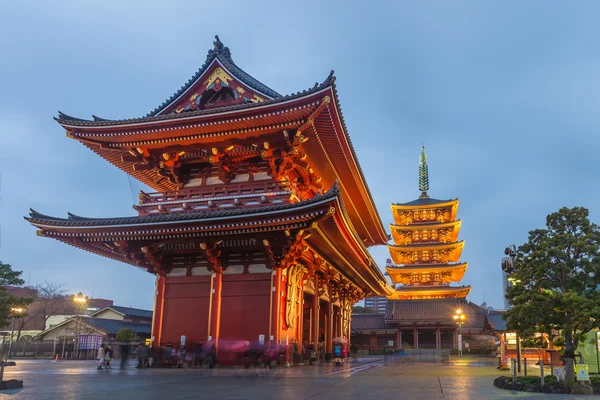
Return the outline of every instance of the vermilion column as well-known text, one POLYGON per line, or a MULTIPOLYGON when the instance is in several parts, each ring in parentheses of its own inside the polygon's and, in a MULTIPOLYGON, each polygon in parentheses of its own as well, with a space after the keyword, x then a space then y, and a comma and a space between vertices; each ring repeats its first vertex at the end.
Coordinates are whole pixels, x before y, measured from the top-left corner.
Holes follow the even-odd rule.
POLYGON ((222 280, 222 272, 214 272, 212 295, 211 310, 210 328, 209 332, 216 349, 218 350, 218 342, 220 330, 221 306, 222 280))
POLYGON ((276 267, 275 272, 274 281, 275 279, 274 286, 275 290, 273 294, 272 319, 271 317, 272 325, 272 334, 274 338, 274 343, 279 343, 280 337, 281 317, 282 285, 282 270, 276 267))
POLYGON ((165 281, 166 279, 164 275, 157 275, 155 290, 155 296, 153 316, 152 323, 152 347, 157 350, 160 346, 160 342, 162 333, 162 326, 164 307, 165 281))
POLYGON ((325 352, 331 355, 333 347, 333 322, 334 320, 333 305, 330 298, 327 308, 327 318, 326 337, 325 352))
POLYGON ((311 310, 312 334, 311 340, 314 344, 316 352, 318 349, 319 327, 319 277, 315 273, 314 278, 315 293, 313 299, 311 310))

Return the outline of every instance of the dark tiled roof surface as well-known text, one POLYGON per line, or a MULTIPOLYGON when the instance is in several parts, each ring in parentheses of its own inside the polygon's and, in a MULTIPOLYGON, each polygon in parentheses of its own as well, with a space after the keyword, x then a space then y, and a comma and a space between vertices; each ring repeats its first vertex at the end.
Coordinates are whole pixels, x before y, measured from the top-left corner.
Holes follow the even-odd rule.
POLYGON ((152 319, 153 311, 120 306, 110 306, 108 308, 123 314, 130 317, 137 317, 141 318, 152 319))
POLYGON ((321 195, 316 195, 310 199, 296 203, 289 203, 253 208, 232 208, 225 210, 194 212, 182 212, 141 216, 120 217, 112 218, 90 218, 82 217, 69 213, 67 219, 48 216, 37 212, 31 209, 29 218, 25 217, 26 220, 32 223, 41 223, 58 226, 104 226, 130 224, 157 223, 158 222, 173 222, 193 220, 201 220, 205 218, 210 218, 231 216, 252 214, 283 210, 292 209, 307 205, 316 203, 320 201, 336 197, 339 192, 339 188, 337 184, 328 191, 321 195))
POLYGON ((467 328, 475 328, 484 329, 486 325, 486 318, 488 311, 483 308, 464 300, 456 299, 436 299, 434 300, 407 300, 389 301, 385 317, 385 321, 427 322, 438 321, 447 322, 451 322, 454 315, 457 309, 461 309, 468 318, 464 325, 467 328))
POLYGON ((490 311, 488 315, 488 319, 492 325, 494 330, 501 331, 505 331, 506 329, 506 322, 502 317, 504 312, 502 311, 490 311))
POLYGON ((154 110, 146 116, 151 116, 155 115, 161 111, 191 87, 197 79, 205 73, 207 69, 215 59, 222 63, 237 78, 245 84, 254 89, 272 98, 278 98, 282 97, 281 95, 249 75, 235 64, 231 56, 229 48, 224 46, 217 36, 215 36, 214 49, 209 50, 205 62, 196 73, 179 90, 154 110))
POLYGON ((394 205, 405 206, 419 206, 432 205, 454 201, 456 199, 442 200, 430 198, 420 198, 413 201, 405 203, 394 203, 394 205))
POLYGON ((172 113, 157 115, 148 115, 144 117, 114 120, 101 119, 97 118, 92 121, 69 116, 59 111, 59 117, 54 119, 60 123, 65 123, 70 125, 87 126, 105 126, 127 124, 168 120, 174 120, 185 117, 185 118, 197 116, 208 115, 244 109, 250 109, 267 105, 281 103, 303 97, 319 91, 333 85, 335 78, 332 70, 327 79, 320 84, 315 84, 312 88, 299 92, 270 100, 260 102, 243 104, 214 108, 197 110, 184 113, 172 113))
POLYGON ((107 334, 113 335, 123 328, 127 328, 131 329, 134 333, 141 334, 151 334, 151 323, 140 323, 126 322, 119 320, 108 319, 100 318, 86 317, 82 317, 84 323, 89 325, 106 333, 107 334))
POLYGON ((386 269, 387 268, 391 270, 396 270, 399 272, 407 268, 413 269, 417 268, 421 269, 444 268, 459 268, 464 266, 468 263, 464 262, 460 263, 443 263, 423 264, 419 264, 397 265, 396 264, 390 265, 386 265, 386 269))
POLYGON ((433 285, 429 286, 398 286, 395 291, 400 291, 404 290, 409 291, 417 291, 421 290, 425 291, 432 290, 450 290, 454 289, 458 290, 470 287, 468 286, 459 286, 439 285, 433 285))
POLYGON ((384 314, 352 314, 351 323, 351 329, 354 331, 366 330, 373 329, 373 330, 380 329, 396 329, 394 324, 385 323, 384 314))

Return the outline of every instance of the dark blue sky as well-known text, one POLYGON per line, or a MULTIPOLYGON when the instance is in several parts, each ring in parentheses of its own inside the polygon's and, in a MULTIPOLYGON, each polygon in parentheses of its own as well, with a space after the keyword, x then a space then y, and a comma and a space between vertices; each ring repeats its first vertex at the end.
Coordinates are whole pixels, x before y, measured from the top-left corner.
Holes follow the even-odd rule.
MULTIPOLYGON (((459 217, 463 220, 461 236, 466 242, 462 260, 470 263, 463 283, 473 285, 469 300, 502 306, 500 262, 505 244, 524 242, 530 229, 543 226, 547 214, 563 206, 588 206, 593 220, 598 221, 600 127, 600 5, 596 2, 487 2, 477 1, 425 2, 304 1, 293 7, 280 1, 198 2, 110 1, 0 2, 0 109, 1 237, 0 260, 20 269, 33 285, 46 280, 65 284, 70 291, 114 299, 118 305, 152 308, 153 276, 134 268, 81 251, 52 240, 36 237, 35 230, 22 219, 30 207, 47 214, 65 216, 67 212, 98 217, 130 215, 141 185, 73 140, 51 119, 60 110, 74 116, 116 118, 144 116, 184 84, 203 62, 216 33, 229 48, 236 63, 265 84, 284 94, 306 89, 335 70, 344 115, 362 167, 385 225, 392 221, 389 203, 410 201, 418 196, 418 157, 421 143, 425 143, 429 155, 430 195, 437 198, 460 198, 459 217)), ((384 265, 388 250, 383 246, 371 250, 380 267, 384 265)))

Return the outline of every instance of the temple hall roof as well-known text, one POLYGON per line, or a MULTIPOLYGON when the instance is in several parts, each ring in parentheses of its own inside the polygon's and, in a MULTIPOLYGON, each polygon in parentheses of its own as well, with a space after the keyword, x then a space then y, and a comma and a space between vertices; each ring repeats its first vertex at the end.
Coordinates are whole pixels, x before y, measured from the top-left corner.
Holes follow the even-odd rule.
POLYGON ((391 300, 388 303, 385 319, 386 323, 406 323, 435 322, 449 324, 455 324, 453 317, 457 309, 461 309, 467 317, 464 328, 478 329, 482 330, 486 328, 488 311, 483 308, 476 305, 463 299, 429 299, 427 300, 412 300, 408 301, 404 300, 397 301, 391 300))
POLYGON ((431 198, 427 197, 428 198, 419 198, 415 200, 405 203, 393 203, 392 206, 408 207, 411 206, 422 207, 427 206, 450 205, 453 203, 458 201, 458 199, 453 199, 443 200, 431 198))
POLYGON ((107 218, 91 218, 78 216, 68 212, 68 218, 64 218, 54 217, 42 214, 30 208, 30 217, 23 217, 28 221, 34 225, 40 225, 82 227, 102 226, 125 225, 154 224, 168 222, 178 222, 217 218, 222 219, 228 217, 266 213, 291 209, 296 209, 336 197, 339 192, 338 186, 335 186, 327 192, 321 195, 316 195, 310 199, 305 201, 294 203, 288 203, 273 205, 251 208, 230 208, 218 210, 209 210, 197 212, 179 212, 141 216, 134 216, 107 218))
POLYGON ((356 332, 361 331, 384 330, 393 330, 396 328, 394 324, 386 323, 385 319, 383 314, 377 313, 370 313, 368 314, 352 314, 351 323, 351 327, 352 331, 356 332))

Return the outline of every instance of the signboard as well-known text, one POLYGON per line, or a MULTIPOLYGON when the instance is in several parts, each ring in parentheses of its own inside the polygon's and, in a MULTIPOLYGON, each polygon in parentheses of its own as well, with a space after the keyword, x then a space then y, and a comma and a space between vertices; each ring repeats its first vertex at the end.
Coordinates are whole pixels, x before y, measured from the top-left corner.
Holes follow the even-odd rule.
POLYGON ((145 341, 145 345, 148 346, 152 344, 152 339, 150 338, 146 338, 145 341))
POLYGON ((102 343, 102 336, 94 335, 81 335, 77 338, 79 338, 79 347, 78 345, 79 350, 97 350, 100 346, 102 343))
POLYGON ((580 381, 588 381, 590 380, 589 376, 588 365, 586 364, 577 364, 576 367, 577 380, 580 381))
POLYGON ((180 345, 183 346, 185 346, 186 341, 186 337, 185 335, 181 335, 180 341, 180 345))
POLYGON ((564 381, 565 377, 565 368, 563 367, 555 367, 553 373, 553 375, 557 377, 558 381, 564 381))
POLYGON ((259 343, 260 345, 264 345, 265 343, 265 336, 266 335, 263 334, 259 335, 259 343))
POLYGON ((391 347, 395 346, 394 345, 394 341, 393 340, 389 340, 388 342, 388 346, 391 347))

